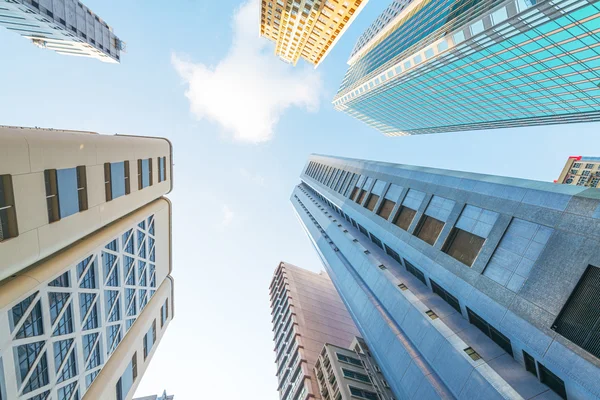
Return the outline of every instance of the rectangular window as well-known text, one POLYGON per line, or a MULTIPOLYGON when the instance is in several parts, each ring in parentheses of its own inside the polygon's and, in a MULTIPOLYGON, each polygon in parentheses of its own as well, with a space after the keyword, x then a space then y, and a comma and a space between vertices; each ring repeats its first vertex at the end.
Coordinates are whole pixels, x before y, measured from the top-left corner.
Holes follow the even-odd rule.
POLYGON ((541 382, 545 384, 556 393, 561 397, 566 400, 567 399, 567 395, 564 383, 564 381, 557 376, 552 372, 544 366, 538 362, 537 364, 538 366, 540 377, 541 382))
POLYGON ((61 169, 49 169, 44 171, 47 207, 49 222, 51 223, 88 209, 87 195, 87 189, 86 166, 80 166, 75 168, 61 169))
POLYGON ((369 237, 368 231, 362 226, 363 225, 358 224, 358 228, 361 233, 366 236, 369 237))
POLYGON ((107 202, 130 193, 130 170, 128 161, 122 161, 124 162, 108 163, 104 163, 105 187, 105 194, 107 202))
POLYGON ((165 323, 168 319, 168 298, 167 298, 162 308, 161 309, 161 327, 162 329, 165 323))
POLYGON ((371 381, 368 375, 360 373, 355 371, 342 368, 343 373, 346 378, 352 379, 371 384, 371 381))
POLYGON ((385 199, 384 199, 382 204, 380 208, 377 213, 379 216, 387 220, 389 217, 392 211, 395 206, 395 202, 385 199))
POLYGON ((552 326, 553 330, 595 356, 600 358, 600 307, 597 306, 600 304, 600 268, 589 265, 559 315, 557 319, 552 326))
POLYGON ((120 379, 118 381, 116 387, 116 396, 117 400, 123 400, 127 398, 127 396, 137 377, 137 353, 134 354, 131 360, 120 379))
POLYGON ((537 377, 538 376, 536 368, 536 364, 534 359, 531 355, 524 351, 523 350, 523 354, 525 366, 526 370, 528 371, 537 377))
POLYGON ((405 263, 407 271, 420 280, 423 284, 427 285, 426 279, 424 273, 420 270, 417 268, 411 263, 405 259, 405 263))
POLYGON ((367 203, 365 206, 368 210, 372 211, 374 210, 376 205, 379 200, 379 196, 375 194, 371 194, 368 199, 367 203))
POLYGON ((386 253, 396 261, 400 264, 401 264, 401 259, 398 253, 386 245, 384 245, 386 253))
POLYGON ((145 361, 147 357, 155 342, 156 338, 156 320, 154 320, 152 326, 145 336, 144 337, 143 345, 144 351, 144 359, 145 361))
POLYGON ((152 158, 148 159, 138 159, 138 189, 140 190, 152 185, 153 184, 152 173, 152 158))
POLYGON ((354 187, 352 190, 350 197, 350 199, 354 200, 356 197, 359 190, 359 188, 358 187, 354 187))
POLYGON ((407 232, 416 214, 416 211, 412 209, 405 206, 401 206, 393 222, 397 226, 407 232))
POLYGON ((336 353, 337 358, 339 361, 358 366, 363 366, 362 361, 356 358, 348 356, 338 353, 336 353))
POLYGON ((351 386, 349 386, 350 392, 352 396, 360 399, 375 400, 379 400, 379 396, 376 393, 368 391, 351 386))
POLYGON ((373 243, 377 245, 379 248, 383 249, 383 245, 380 239, 375 236, 372 234, 370 234, 371 239, 373 243))
POLYGON ((159 157, 158 159, 159 173, 158 177, 159 183, 165 181, 166 181, 166 157, 159 157))
POLYGON ((360 190, 360 192, 356 200, 356 202, 361 205, 365 197, 366 193, 366 191, 364 190, 360 190))
POLYGON ((444 223, 434 218, 427 215, 424 215, 419 223, 415 232, 415 236, 419 237, 420 239, 433 246, 437 240, 444 226, 444 223))
POLYGON ((17 224, 12 179, 12 175, 0 175, 0 242, 7 239, 18 236, 17 224))
POLYGON ((482 318, 467 307, 467 311, 469 322, 474 325, 490 338, 510 355, 513 356, 513 352, 511 343, 510 339, 505 336, 488 323, 482 318))
POLYGON ((454 228, 449 238, 446 242, 442 251, 464 264, 471 267, 479 253, 485 241, 484 238, 458 228, 454 228))
POLYGON ((434 281, 430 279, 432 290, 451 306, 458 312, 461 313, 461 310, 459 300, 444 289, 434 281))

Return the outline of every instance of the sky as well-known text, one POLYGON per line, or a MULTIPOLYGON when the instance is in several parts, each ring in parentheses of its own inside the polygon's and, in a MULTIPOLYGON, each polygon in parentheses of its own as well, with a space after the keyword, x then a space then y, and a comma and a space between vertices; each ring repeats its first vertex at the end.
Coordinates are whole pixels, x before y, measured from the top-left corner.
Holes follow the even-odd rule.
POLYGON ((330 103, 345 72, 347 57, 359 36, 391 0, 371 0, 317 69, 301 61, 294 67, 282 62, 273 54, 274 44, 259 37, 259 1, 209 0, 85 0, 85 4, 110 24, 128 47, 120 65, 107 64, 91 59, 64 56, 36 47, 14 33, 0 28, 0 125, 30 126, 167 137, 174 145, 174 190, 169 196, 173 203, 175 316, 137 390, 137 396, 161 393, 165 389, 179 400, 204 398, 277 400, 268 285, 280 260, 318 272, 322 266, 292 211, 289 197, 309 154, 318 153, 549 181, 556 179, 569 155, 600 155, 599 124, 582 124, 389 138, 333 108, 330 103))

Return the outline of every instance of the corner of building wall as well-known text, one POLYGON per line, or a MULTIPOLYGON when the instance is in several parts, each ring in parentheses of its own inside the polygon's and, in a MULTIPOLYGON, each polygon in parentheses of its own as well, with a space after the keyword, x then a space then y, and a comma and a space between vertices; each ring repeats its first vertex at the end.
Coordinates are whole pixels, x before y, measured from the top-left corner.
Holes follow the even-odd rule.
POLYGON ((170 275, 172 273, 173 267, 173 252, 172 227, 173 223, 172 222, 172 203, 170 199, 166 197, 162 196, 157 200, 163 200, 167 203, 168 207, 169 221, 169 269, 168 274, 170 275))
POLYGON ((174 312, 175 308, 174 303, 174 288, 175 284, 174 283, 174 279, 171 275, 167 275, 167 277, 165 277, 171 281, 171 319, 174 319, 175 315, 174 312))

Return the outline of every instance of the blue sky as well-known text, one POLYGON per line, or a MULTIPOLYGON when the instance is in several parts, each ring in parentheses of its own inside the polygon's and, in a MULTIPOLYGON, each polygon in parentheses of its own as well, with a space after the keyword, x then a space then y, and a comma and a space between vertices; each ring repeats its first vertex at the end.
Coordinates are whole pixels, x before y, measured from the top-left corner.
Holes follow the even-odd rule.
POLYGON ((268 298, 268 283, 280 259, 314 271, 322 269, 289 204, 289 197, 309 153, 320 153, 551 181, 557 178, 568 155, 599 155, 598 124, 586 124, 389 138, 344 114, 334 111, 330 102, 346 70, 346 59, 359 35, 390 1, 372 0, 316 71, 301 61, 296 68, 281 63, 273 54, 273 45, 258 38, 258 7, 241 1, 171 0, 86 0, 87 5, 110 24, 129 47, 120 65, 105 64, 95 60, 63 56, 36 48, 17 35, 0 28, 0 46, 3 55, 0 64, 0 124, 47 127, 168 137, 174 143, 175 189, 171 196, 174 206, 175 317, 137 391, 137 395, 156 394, 166 389, 181 399, 213 398, 226 399, 277 399, 274 358, 268 298))

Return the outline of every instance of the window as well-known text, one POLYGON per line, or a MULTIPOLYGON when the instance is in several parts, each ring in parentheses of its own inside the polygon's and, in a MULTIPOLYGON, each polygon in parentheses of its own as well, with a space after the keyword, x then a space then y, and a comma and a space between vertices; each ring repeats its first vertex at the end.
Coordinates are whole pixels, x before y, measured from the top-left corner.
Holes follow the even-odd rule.
POLYGON ((386 245, 384 243, 385 250, 387 254, 400 264, 401 264, 401 259, 398 253, 386 245))
POLYGON ((44 171, 48 217, 50 223, 58 221, 61 219, 88 209, 86 166, 79 166, 75 168, 61 169, 50 169, 44 171))
POLYGON ((123 400, 127 398, 127 396, 137 377, 137 353, 134 354, 130 362, 126 368, 123 374, 117 383, 116 388, 116 396, 117 400, 123 400))
POLYGON ((417 268, 411 263, 405 259, 405 263, 407 271, 420 280, 423 284, 427 285, 426 279, 424 273, 420 270, 417 268))
POLYGON ((600 357, 600 309, 598 305, 600 302, 600 268, 589 265, 551 328, 569 340, 597 357, 600 357))
POLYGON ((536 368, 536 364, 534 358, 530 355, 527 352, 523 351, 523 355, 524 359, 525 367, 528 372, 530 372, 537 377, 538 377, 537 371, 536 368))
POLYGON ((18 236, 16 216, 12 179, 11 175, 0 175, 0 242, 7 239, 18 236))
POLYGON ((343 368, 342 369, 343 373, 346 378, 352 379, 360 381, 367 383, 371 383, 370 377, 366 375, 361 373, 343 368))
POLYGON ((163 327, 165 323, 168 319, 168 297, 165 301, 165 302, 161 309, 161 328, 163 327))
POLYGON ((375 194, 371 194, 368 199, 367 204, 364 206, 371 211, 373 211, 379 199, 379 196, 375 194))
POLYGON ((365 197, 366 193, 366 191, 364 190, 360 190, 360 192, 356 200, 356 202, 361 205, 365 197))
POLYGON ((444 226, 444 223, 434 218, 424 214, 416 230, 415 235, 427 243, 433 246, 437 240, 444 226))
POLYGON ((513 356, 513 352, 511 343, 510 339, 505 336, 488 323, 482 318, 472 311, 467 307, 467 311, 469 322, 474 325, 490 338, 510 355, 513 356))
POLYGON ((451 306, 458 312, 461 313, 460 303, 458 299, 449 293, 434 281, 430 279, 432 290, 451 306))
POLYGON ((454 228, 443 249, 444 252, 457 260, 470 267, 475 260, 485 241, 485 239, 471 233, 458 228, 454 228))
POLYGON ((370 234, 370 235, 372 242, 380 248, 383 249, 383 245, 380 239, 375 236, 372 234, 370 234))
POLYGON ((567 395, 564 383, 565 382, 549 370, 544 366, 538 362, 537 364, 538 366, 540 377, 541 382, 545 384, 562 398, 567 400, 567 395))
POLYGON ((138 188, 140 190, 153 184, 152 173, 152 159, 138 159, 138 188))
POLYGON ((359 190, 359 188, 358 187, 354 187, 352 190, 350 197, 350 199, 354 200, 359 190))
POLYGON ((352 396, 355 397, 362 399, 375 400, 379 400, 379 396, 376 393, 368 391, 351 386, 349 386, 350 391, 352 396))
POLYGON ((152 326, 145 336, 144 337, 143 343, 144 353, 144 359, 145 361, 156 340, 156 320, 154 320, 152 326))
POLYGON ((337 359, 342 362, 359 366, 363 367, 362 361, 356 358, 348 356, 338 353, 336 353, 337 359))
POLYGON ((407 232, 414 218, 416 211, 412 209, 405 206, 401 206, 393 222, 397 226, 407 232))
POLYGON ((158 177, 158 181, 161 182, 166 181, 166 157, 159 157, 158 160, 159 172, 158 177))
POLYGON ((123 161, 125 162, 109 163, 104 163, 105 185, 105 193, 107 202, 130 193, 130 168, 129 161, 123 161))
POLYGON ((378 210, 377 215, 387 220, 389 217, 392 211, 395 206, 395 202, 385 199, 384 198, 381 208, 378 210))

